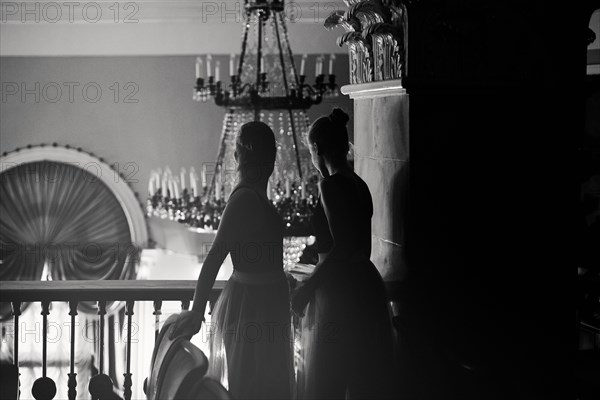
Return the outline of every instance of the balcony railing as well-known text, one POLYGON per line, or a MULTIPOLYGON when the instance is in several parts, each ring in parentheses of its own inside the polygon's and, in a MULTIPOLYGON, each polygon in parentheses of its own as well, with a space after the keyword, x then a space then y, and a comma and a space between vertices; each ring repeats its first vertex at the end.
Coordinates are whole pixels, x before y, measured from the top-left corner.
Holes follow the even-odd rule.
MULTIPOLYGON (((47 329, 50 306, 51 302, 65 302, 69 303, 70 327, 71 331, 69 372, 68 377, 68 399, 72 400, 77 398, 77 373, 75 367, 75 329, 79 303, 88 301, 97 302, 98 316, 98 374, 90 380, 89 391, 93 398, 101 397, 102 384, 106 382, 104 354, 104 328, 108 302, 117 301, 125 302, 125 312, 127 329, 125 367, 123 393, 125 400, 130 400, 132 396, 131 343, 133 309, 135 302, 148 301, 153 302, 153 308, 155 336, 158 332, 162 305, 162 301, 181 301, 181 310, 187 310, 193 297, 196 281, 190 280, 148 281, 140 280, 125 281, 104 280, 102 281, 0 281, 0 302, 11 303, 14 326, 13 365, 19 367, 19 319, 22 303, 40 302, 42 310, 42 377, 34 382, 34 389, 37 384, 40 392, 48 393, 48 387, 55 385, 47 376, 47 352, 48 334, 47 329)), ((216 281, 209 298, 209 308, 213 306, 225 284, 225 281, 216 281)))

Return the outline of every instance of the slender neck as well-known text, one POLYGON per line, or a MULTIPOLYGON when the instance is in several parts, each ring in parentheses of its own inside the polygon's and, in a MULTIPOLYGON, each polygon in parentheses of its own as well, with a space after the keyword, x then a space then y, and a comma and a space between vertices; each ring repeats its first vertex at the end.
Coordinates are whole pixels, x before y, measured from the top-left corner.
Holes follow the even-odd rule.
POLYGON ((342 159, 336 159, 336 160, 324 158, 325 165, 328 171, 330 176, 340 172, 350 171, 350 168, 347 161, 345 157, 342 159))
POLYGON ((268 178, 260 179, 249 179, 241 175, 240 178, 239 183, 240 185, 249 186, 253 188, 257 191, 266 195, 267 186, 268 178))

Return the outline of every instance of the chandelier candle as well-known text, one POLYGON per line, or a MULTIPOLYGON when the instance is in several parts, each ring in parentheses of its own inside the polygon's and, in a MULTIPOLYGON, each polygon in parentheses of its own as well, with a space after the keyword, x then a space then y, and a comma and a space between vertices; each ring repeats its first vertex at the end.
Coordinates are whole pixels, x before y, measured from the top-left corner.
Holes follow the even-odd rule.
POLYGON ((154 171, 151 171, 148 186, 148 191, 150 196, 152 196, 155 194, 154 181, 154 171))
POLYGON ((307 56, 305 53, 302 57, 301 61, 300 74, 300 75, 304 76, 305 74, 305 64, 306 62, 307 56))
POLYGON ((207 73, 207 77, 211 77, 213 76, 211 70, 211 65, 212 57, 210 54, 206 56, 206 62, 207 70, 206 68, 207 73))
POLYGON ((194 197, 197 197, 198 195, 197 184, 197 178, 196 173, 194 167, 191 167, 190 172, 190 183, 192 191, 194 197))
POLYGON ((329 60, 329 75, 333 75, 333 65, 335 58, 336 58, 334 54, 331 54, 329 60))
POLYGON ((169 178, 167 183, 168 185, 168 197, 172 199, 174 196, 174 191, 173 182, 172 178, 169 178))
POLYGON ((196 60, 196 79, 203 78, 202 75, 202 66, 203 62, 201 57, 197 57, 196 60))
POLYGON ((180 172, 181 190, 183 191, 186 187, 186 183, 185 179, 186 171, 185 167, 182 167, 180 171, 180 172))
POLYGON ((323 60, 323 56, 321 55, 316 58, 315 73, 318 76, 322 74, 323 60))
POLYGON ((180 198, 179 191, 179 182, 178 184, 179 178, 175 177, 174 177, 172 181, 173 183, 173 190, 175 199, 179 199, 180 198))
POLYGON ((159 168, 158 171, 154 172, 155 190, 156 191, 160 190, 161 186, 161 179, 162 169, 159 168))
POLYGON ((163 175, 161 183, 161 196, 163 197, 167 197, 168 192, 167 191, 167 178, 166 173, 163 173, 163 175))

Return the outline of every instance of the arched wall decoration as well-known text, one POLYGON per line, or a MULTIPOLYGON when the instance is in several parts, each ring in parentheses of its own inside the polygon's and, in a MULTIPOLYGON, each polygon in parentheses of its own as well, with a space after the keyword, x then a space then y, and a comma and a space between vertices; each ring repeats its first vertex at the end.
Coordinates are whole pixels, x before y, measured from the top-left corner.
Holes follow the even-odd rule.
MULTIPOLYGON (((52 279, 135 279, 139 260, 139 251, 146 246, 148 239, 145 217, 141 205, 123 177, 102 160, 80 150, 55 145, 51 146, 31 146, 3 155, 0 159, 0 241, 2 247, 2 264, 0 268, 0 279, 38 280, 42 278, 44 265, 48 267, 52 279)), ((0 317, 7 317, 7 307, 3 304, 0 317)), ((92 305, 83 305, 82 311, 92 311, 92 305)))
POLYGON ((88 153, 71 148, 52 145, 41 145, 21 149, 8 153, 0 158, 0 174, 10 168, 18 165, 41 161, 51 161, 85 167, 87 165, 92 172, 91 166, 98 167, 98 175, 101 181, 106 184, 119 202, 128 220, 132 241, 141 247, 146 247, 148 239, 148 234, 143 207, 125 180, 104 161, 88 153))

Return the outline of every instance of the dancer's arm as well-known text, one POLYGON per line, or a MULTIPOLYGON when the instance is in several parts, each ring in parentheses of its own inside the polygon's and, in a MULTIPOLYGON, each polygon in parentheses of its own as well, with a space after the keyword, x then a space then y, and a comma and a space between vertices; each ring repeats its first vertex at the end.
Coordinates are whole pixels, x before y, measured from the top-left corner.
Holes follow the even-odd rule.
POLYGON ((195 292, 192 310, 199 313, 204 317, 204 311, 217 275, 220 268, 225 258, 247 232, 257 223, 256 219, 257 215, 256 210, 261 208, 257 197, 250 189, 239 189, 231 196, 225 209, 219 227, 217 234, 209 252, 202 266, 195 292))
POLYGON ((347 193, 334 179, 324 179, 319 185, 323 207, 329 226, 333 241, 333 246, 324 259, 319 262, 311 275, 305 282, 306 288, 313 291, 331 276, 337 273, 344 273, 336 270, 349 260, 350 256, 356 251, 357 247, 355 231, 356 227, 352 223, 356 216, 352 215, 351 202, 347 197, 347 193))
POLYGON ((218 273, 225 258, 240 240, 257 221, 256 209, 258 208, 258 200, 254 194, 248 190, 240 189, 231 196, 223 213, 217 233, 208 254, 203 263, 194 294, 193 306, 190 311, 181 313, 174 331, 173 336, 187 334, 191 336, 199 331, 205 314, 206 305, 208 301, 218 273))
POLYGON ((334 279, 336 274, 345 273, 341 268, 359 248, 356 242, 355 227, 352 223, 353 219, 352 211, 344 190, 338 183, 330 179, 325 179, 319 185, 323 206, 334 242, 332 248, 322 261, 318 263, 314 271, 294 292, 292 296, 292 310, 299 315, 303 315, 303 311, 315 291, 321 284, 329 279, 334 279))

